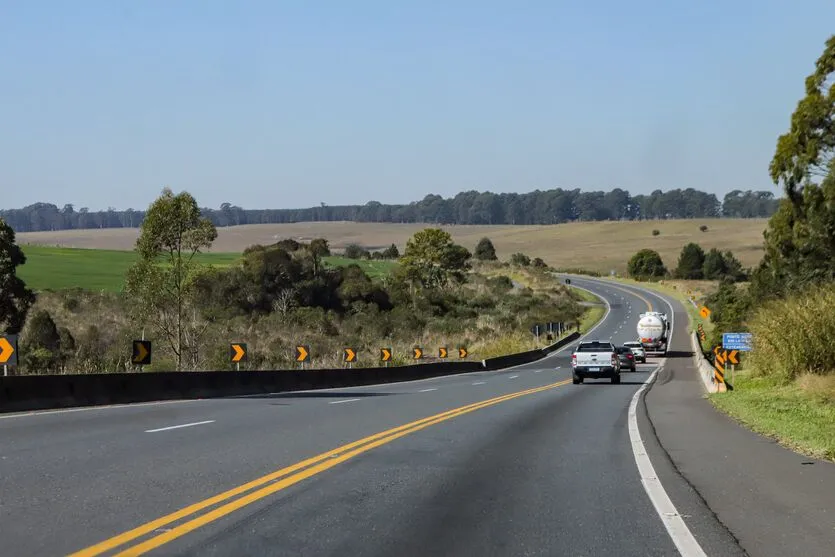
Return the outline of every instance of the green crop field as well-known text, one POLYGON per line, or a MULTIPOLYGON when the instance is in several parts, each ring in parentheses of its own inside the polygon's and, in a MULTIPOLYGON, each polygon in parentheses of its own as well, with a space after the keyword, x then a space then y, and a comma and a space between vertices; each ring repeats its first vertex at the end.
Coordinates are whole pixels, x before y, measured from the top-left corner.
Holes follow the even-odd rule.
MULTIPOLYGON (((131 251, 67 248, 30 245, 23 245, 22 248, 27 258, 27 263, 18 268, 18 274, 30 288, 37 290, 57 290, 73 288, 80 288, 93 291, 120 291, 123 285, 126 272, 136 259, 136 253, 131 251)), ((389 261, 357 261, 339 257, 327 257, 326 264, 333 266, 344 266, 355 262, 370 276, 379 277, 388 273, 396 263, 389 261)), ((240 259, 241 253, 206 253, 196 256, 200 263, 217 267, 225 267, 233 264, 240 259)))

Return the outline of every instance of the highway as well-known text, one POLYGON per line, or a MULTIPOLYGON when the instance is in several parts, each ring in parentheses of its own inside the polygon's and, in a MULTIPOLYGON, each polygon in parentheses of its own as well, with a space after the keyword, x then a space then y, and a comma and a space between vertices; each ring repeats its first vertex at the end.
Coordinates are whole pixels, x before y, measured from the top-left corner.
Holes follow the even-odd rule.
MULTIPOLYGON (((5 556, 60 555, 416 555, 542 555, 595 556, 744 555, 734 540, 677 472, 657 442, 637 393, 655 371, 690 352, 684 309, 674 303, 674 337, 668 358, 652 358, 635 373, 624 372, 620 386, 601 380, 571 385, 570 346, 540 361, 516 368, 369 387, 247 397, 159 403, 0 416, 0 536, 5 556), (630 423, 637 426, 642 442, 630 437, 630 423), (629 418, 633 398, 638 412, 629 418)), ((669 312, 669 303, 654 293, 572 276, 572 284, 596 292, 608 302, 607 317, 590 332, 588 339, 634 340, 638 314, 649 308, 669 312)))

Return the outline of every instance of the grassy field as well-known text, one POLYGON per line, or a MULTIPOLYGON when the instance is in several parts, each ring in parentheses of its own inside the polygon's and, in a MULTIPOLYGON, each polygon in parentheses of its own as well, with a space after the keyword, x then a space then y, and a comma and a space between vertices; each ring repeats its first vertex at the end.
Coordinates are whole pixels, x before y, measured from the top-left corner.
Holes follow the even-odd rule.
MULTIPOLYGON (((542 226, 444 226, 458 243, 473 251, 479 239, 485 236, 491 238, 501 259, 506 261, 512 253, 521 251, 532 257, 540 257, 554 268, 581 267, 608 273, 613 269, 622 273, 630 256, 642 248, 652 248, 659 252, 668 267, 674 267, 682 247, 689 242, 697 242, 706 250, 714 247, 732 251, 746 267, 756 264, 762 256, 762 236, 767 219, 695 219, 681 220, 626 222, 589 222, 542 226), (699 231, 701 224, 708 227, 707 233, 699 231), (660 230, 659 236, 651 236, 654 229, 660 230)), ((270 244, 284 238, 306 241, 319 237, 327 238, 334 250, 339 251, 350 243, 357 243, 371 249, 383 248, 395 242, 402 254, 406 242, 414 233, 431 225, 421 224, 328 222, 310 223, 250 225, 220 228, 212 251, 220 253, 239 253, 252 244, 270 244)), ((129 250, 133 248, 138 234, 138 229, 96 229, 25 233, 17 234, 19 243, 96 249, 129 250)))
MULTIPOLYGON (((136 259, 136 254, 132 251, 93 249, 63 248, 47 246, 27 245, 23 247, 28 262, 19 268, 19 274, 29 287, 37 291, 44 290, 58 290, 72 288, 81 288, 93 291, 120 291, 123 285, 126 271, 136 259)), ((351 260, 340 257, 330 257, 325 259, 328 265, 339 266, 357 263, 371 276, 381 276, 389 272, 396 263, 389 261, 361 261, 351 260)), ((234 264, 240 257, 241 253, 230 253, 215 252, 198 255, 197 260, 202 264, 222 267, 234 264)))
POLYGON ((750 372, 736 373, 734 391, 709 395, 712 403, 718 408, 754 431, 767 436, 800 453, 835 461, 835 377, 805 376, 787 385, 779 383, 768 377, 757 377, 750 372))

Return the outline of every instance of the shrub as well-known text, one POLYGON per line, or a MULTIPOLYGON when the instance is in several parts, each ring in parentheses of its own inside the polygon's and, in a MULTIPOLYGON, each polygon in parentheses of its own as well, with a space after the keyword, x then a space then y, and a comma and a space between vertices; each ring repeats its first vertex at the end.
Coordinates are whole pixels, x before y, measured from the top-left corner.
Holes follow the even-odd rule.
POLYGON ((484 237, 478 243, 474 251, 474 258, 481 261, 493 261, 497 260, 496 250, 490 238, 484 237))
POLYGON ((367 250, 358 244, 352 243, 346 246, 343 253, 344 257, 351 259, 363 259, 369 254, 368 250, 367 250))
POLYGON ((645 280, 663 277, 668 273, 660 256, 656 251, 649 249, 642 249, 634 255, 629 261, 627 265, 628 271, 630 276, 638 280, 645 280))
POLYGON ((652 235, 655 236, 659 236, 660 234, 660 230, 656 229, 652 230, 652 235))
POLYGON ((528 266, 532 263, 529 257, 523 253, 514 253, 511 257, 511 264, 519 266, 528 266))
POLYGON ((708 226, 706 225, 701 225, 699 228, 700 231, 703 232, 707 232, 708 230, 708 226))
POLYGON ((767 303, 756 312, 748 324, 753 336, 753 350, 748 357, 757 374, 773 376, 786 382, 808 372, 820 375, 835 375, 835 345, 832 341, 835 336, 835 284, 829 284, 813 287, 799 294, 767 303))

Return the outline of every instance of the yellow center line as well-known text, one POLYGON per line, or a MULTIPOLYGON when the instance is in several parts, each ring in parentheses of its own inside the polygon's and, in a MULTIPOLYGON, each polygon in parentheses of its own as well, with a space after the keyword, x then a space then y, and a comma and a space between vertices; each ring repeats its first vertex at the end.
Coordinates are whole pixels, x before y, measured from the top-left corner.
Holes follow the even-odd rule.
POLYGON ((607 283, 610 287, 633 295, 637 297, 643 301, 647 306, 647 312, 653 312, 653 306, 651 302, 645 297, 636 291, 631 290, 613 285, 607 281, 607 283))
POLYGON ((288 476, 282 480, 260 489, 187 522, 118 554, 124 556, 140 555, 234 511, 372 449, 419 430, 470 412, 522 396, 558 387, 567 384, 567 380, 540 387, 521 391, 461 407, 405 424, 350 443, 287 467, 177 511, 72 554, 68 557, 93 557, 125 544, 162 527, 194 514, 206 508, 229 499, 263 485, 288 476))

